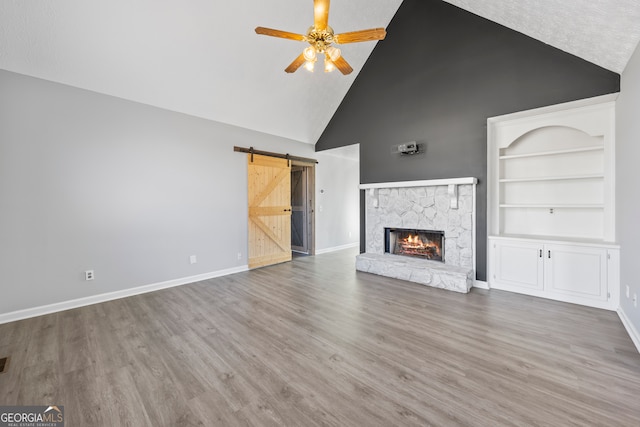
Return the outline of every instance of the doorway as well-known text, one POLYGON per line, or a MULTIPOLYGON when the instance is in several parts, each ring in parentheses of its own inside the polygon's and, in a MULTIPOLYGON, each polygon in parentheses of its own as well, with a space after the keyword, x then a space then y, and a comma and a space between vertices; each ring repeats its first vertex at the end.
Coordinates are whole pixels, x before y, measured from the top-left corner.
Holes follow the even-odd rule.
POLYGON ((277 157, 271 153, 264 155, 250 152, 248 158, 248 265, 250 269, 266 266, 291 260, 294 253, 302 255, 315 255, 315 215, 314 211, 315 201, 315 162, 311 159, 289 159, 287 155, 277 157))
POLYGON ((314 240, 315 228, 314 208, 315 202, 314 198, 315 190, 315 165, 302 162, 292 161, 291 171, 291 251, 297 254, 313 255, 315 252, 315 238, 314 240))

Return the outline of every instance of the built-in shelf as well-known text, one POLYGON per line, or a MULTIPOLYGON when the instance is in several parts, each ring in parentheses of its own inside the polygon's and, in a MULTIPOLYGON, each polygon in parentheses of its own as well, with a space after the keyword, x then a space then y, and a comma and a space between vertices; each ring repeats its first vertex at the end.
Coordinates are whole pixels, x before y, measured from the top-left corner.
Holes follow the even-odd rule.
POLYGON ((490 169, 489 173, 490 203, 492 207, 490 233, 499 235, 505 233, 511 234, 561 236, 572 235, 596 239, 609 239, 613 230, 611 226, 613 193, 612 189, 611 136, 610 104, 583 110, 575 110, 554 115, 533 116, 514 121, 490 121, 492 140, 488 149, 490 169))
POLYGON ((521 158, 535 157, 556 155, 565 154, 570 154, 583 152, 598 151, 603 151, 605 147, 601 146, 595 146, 593 147, 585 147, 570 149, 547 151, 522 154, 507 155, 499 156, 499 160, 503 160, 521 158))
POLYGON ((619 245, 615 242, 605 241, 601 239, 583 238, 577 237, 536 235, 516 234, 501 234, 499 235, 489 235, 488 238, 492 240, 503 240, 526 241, 535 242, 546 241, 552 243, 569 243, 579 245, 612 248, 619 248, 619 245))
POLYGON ((555 176, 538 177, 516 178, 503 178, 498 181, 502 183, 519 182, 528 182, 547 181, 570 180, 600 179, 604 179, 604 174, 585 174, 583 175, 555 176))
POLYGON ((510 208, 545 209, 604 209, 604 204, 545 204, 500 204, 499 207, 502 208, 510 208))

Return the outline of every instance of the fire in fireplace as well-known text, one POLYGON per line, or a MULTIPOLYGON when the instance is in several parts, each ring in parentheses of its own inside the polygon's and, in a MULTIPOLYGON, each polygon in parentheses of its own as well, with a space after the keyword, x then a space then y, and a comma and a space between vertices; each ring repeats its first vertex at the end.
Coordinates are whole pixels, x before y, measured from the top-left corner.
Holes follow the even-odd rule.
POLYGON ((385 228, 385 252, 393 254, 409 256, 444 262, 444 231, 423 230, 394 228, 385 228))

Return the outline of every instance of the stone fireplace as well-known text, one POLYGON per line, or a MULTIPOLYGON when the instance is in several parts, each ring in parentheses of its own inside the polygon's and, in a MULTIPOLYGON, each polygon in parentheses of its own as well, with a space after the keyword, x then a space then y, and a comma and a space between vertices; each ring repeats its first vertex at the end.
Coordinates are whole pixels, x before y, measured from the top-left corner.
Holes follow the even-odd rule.
POLYGON ((475 281, 475 188, 477 181, 474 177, 457 179, 401 182, 395 183, 363 184, 359 187, 365 190, 366 198, 365 212, 366 230, 365 238, 366 252, 357 257, 356 266, 358 270, 394 278, 412 281, 420 284, 467 293, 475 281))

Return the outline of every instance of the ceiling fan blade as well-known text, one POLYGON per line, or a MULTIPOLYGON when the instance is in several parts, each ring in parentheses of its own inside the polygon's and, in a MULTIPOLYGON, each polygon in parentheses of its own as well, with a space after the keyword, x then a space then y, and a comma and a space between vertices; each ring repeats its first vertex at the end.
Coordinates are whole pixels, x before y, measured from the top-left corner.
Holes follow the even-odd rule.
POLYGON ((288 39, 298 41, 304 41, 306 37, 300 34, 294 33, 273 29, 262 27, 256 27, 255 32, 258 34, 288 39))
POLYGON ((340 70, 340 72, 344 75, 350 74, 353 70, 352 68, 345 59, 341 56, 334 60, 333 62, 336 68, 340 70))
POLYGON ((328 19, 330 3, 330 0, 314 0, 314 25, 316 29, 320 31, 326 29, 328 25, 328 19))
POLYGON ((291 73, 295 72, 298 68, 304 64, 306 60, 305 61, 304 53, 301 53, 285 70, 285 72, 290 73, 291 73))
POLYGON ((370 29, 350 32, 338 34, 334 36, 334 41, 339 44, 351 43, 368 41, 383 40, 386 35, 386 30, 383 28, 373 28, 375 29, 370 29))

